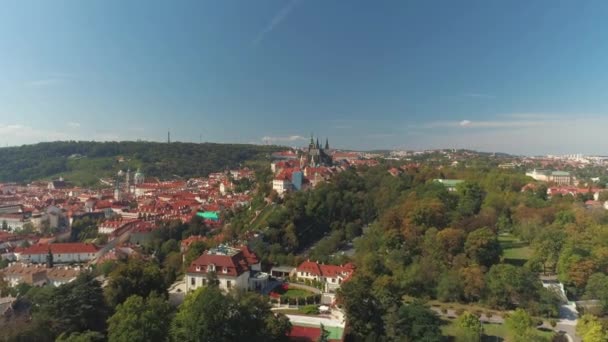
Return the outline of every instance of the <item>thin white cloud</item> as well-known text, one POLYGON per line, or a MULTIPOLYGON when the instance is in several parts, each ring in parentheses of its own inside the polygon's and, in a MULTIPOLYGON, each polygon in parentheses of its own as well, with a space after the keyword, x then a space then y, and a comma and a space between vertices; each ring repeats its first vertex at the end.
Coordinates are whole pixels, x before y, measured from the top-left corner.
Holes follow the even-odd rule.
POLYGON ((271 32, 283 21, 287 18, 296 6, 301 0, 289 0, 285 6, 281 8, 264 29, 259 32, 252 42, 252 45, 256 46, 260 44, 270 32, 271 32))
POLYGON ((270 144, 275 143, 282 143, 293 142, 305 140, 307 139, 303 137, 298 135, 292 135, 290 136, 266 136, 261 139, 264 143, 270 144))
POLYGON ((460 126, 465 127, 471 124, 471 121, 469 120, 462 120, 459 124, 460 126))
POLYGON ((407 127, 411 129, 424 129, 447 128, 488 128, 493 129, 510 128, 533 127, 541 126, 556 120, 482 120, 478 121, 474 120, 464 119, 459 121, 433 121, 420 124, 412 124, 407 127))
POLYGON ((67 125, 68 127, 73 128, 80 128, 81 126, 81 124, 77 122, 68 122, 67 125))
POLYGON ((517 128, 525 127, 542 126, 548 123, 545 121, 529 121, 525 120, 509 121, 479 121, 463 120, 458 123, 458 126, 466 128, 517 128))
POLYGON ((522 119, 520 115, 512 115, 513 120, 502 119, 510 116, 499 116, 500 120, 484 120, 438 121, 408 126, 405 137, 410 136, 408 148, 416 149, 439 148, 464 148, 485 151, 490 151, 525 154, 545 154, 576 153, 605 154, 608 149, 608 143, 604 138, 608 124, 608 116, 596 114, 579 114, 573 113, 569 115, 556 114, 528 115, 529 120, 522 119))

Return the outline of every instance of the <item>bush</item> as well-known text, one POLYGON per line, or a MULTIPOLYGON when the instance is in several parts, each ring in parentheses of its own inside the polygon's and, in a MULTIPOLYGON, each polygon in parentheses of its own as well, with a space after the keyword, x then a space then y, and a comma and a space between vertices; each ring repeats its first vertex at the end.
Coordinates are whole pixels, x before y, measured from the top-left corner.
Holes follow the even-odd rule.
POLYGON ((552 318, 552 319, 549 320, 549 323, 551 327, 555 328, 557 324, 557 320, 552 318))
POLYGON ((311 315, 318 315, 319 313, 319 309, 317 305, 306 305, 306 306, 299 308, 299 311, 304 314, 311 315))

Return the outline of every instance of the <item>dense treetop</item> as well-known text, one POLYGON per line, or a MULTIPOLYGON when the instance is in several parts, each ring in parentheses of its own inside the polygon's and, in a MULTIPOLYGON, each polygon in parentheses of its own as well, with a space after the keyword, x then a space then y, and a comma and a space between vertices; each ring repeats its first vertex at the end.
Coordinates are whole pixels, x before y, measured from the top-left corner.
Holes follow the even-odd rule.
POLYGON ((146 175, 165 179, 177 176, 186 178, 197 176, 205 176, 212 172, 235 167, 248 160, 266 158, 272 152, 284 149, 276 146, 265 146, 238 144, 190 143, 122 142, 85 142, 67 141, 44 143, 14 147, 0 148, 0 181, 27 182, 40 179, 46 179, 63 175, 67 180, 83 185, 97 184, 99 178, 112 175, 119 170, 130 167, 132 171, 140 167, 146 175), (125 158, 123 163, 118 163, 118 157, 125 158))

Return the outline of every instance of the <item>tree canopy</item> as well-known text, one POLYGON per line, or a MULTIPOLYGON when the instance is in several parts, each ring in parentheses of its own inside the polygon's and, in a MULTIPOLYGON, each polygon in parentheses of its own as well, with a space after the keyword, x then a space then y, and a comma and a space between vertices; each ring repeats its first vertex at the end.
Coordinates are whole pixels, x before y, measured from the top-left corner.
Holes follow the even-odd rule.
POLYGON ((108 142, 64 141, 0 148, 0 181, 26 182, 64 175, 67 180, 82 185, 90 185, 97 184, 100 177, 112 176, 120 169, 129 167, 133 170, 140 168, 147 176, 158 177, 164 179, 172 178, 176 175, 185 178, 203 176, 228 168, 233 168, 248 160, 267 159, 270 153, 285 149, 277 146, 247 145, 243 144, 186 143, 176 142, 172 144, 152 142, 108 142), (118 157, 124 159, 123 163, 118 163, 118 157))
POLYGON ((203 287, 189 294, 179 309, 172 324, 170 335, 172 340, 179 341, 195 341, 199 342, 210 341, 218 342, 225 341, 287 341, 287 334, 292 327, 286 316, 272 312, 267 301, 256 294, 250 293, 240 294, 238 298, 230 294, 225 295, 216 287, 203 287))
POLYGON ((166 299, 162 296, 153 292, 146 298, 136 295, 132 295, 125 301, 116 307, 116 312, 108 320, 108 341, 113 342, 163 342, 167 340, 170 325, 171 315, 171 308, 166 299))

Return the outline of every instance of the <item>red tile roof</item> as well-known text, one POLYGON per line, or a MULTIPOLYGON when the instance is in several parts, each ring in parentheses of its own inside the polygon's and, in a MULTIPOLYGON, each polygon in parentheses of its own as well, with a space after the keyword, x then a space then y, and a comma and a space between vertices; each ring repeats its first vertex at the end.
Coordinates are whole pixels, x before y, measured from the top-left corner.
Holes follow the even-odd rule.
POLYGON ((247 261, 249 265, 253 265, 259 263, 259 260, 256 254, 250 250, 247 246, 244 245, 240 247, 240 249, 247 261))
POLYGON ((195 260, 188 268, 187 273, 193 273, 206 274, 208 270, 208 265, 215 265, 215 272, 219 275, 238 276, 249 270, 250 264, 247 260, 257 260, 257 256, 248 250, 251 255, 247 258, 241 248, 236 254, 232 255, 209 254, 208 251, 195 260))
POLYGON ((305 261, 297 268, 297 272, 307 272, 312 274, 312 275, 325 277, 334 278, 338 276, 350 276, 354 271, 354 265, 350 263, 343 265, 331 265, 319 264, 315 262, 305 261))
POLYGON ((92 244, 86 243, 57 243, 53 244, 39 244, 33 245, 27 248, 22 251, 22 255, 46 254, 50 249, 53 254, 63 254, 86 253, 96 253, 99 249, 98 247, 92 244))

